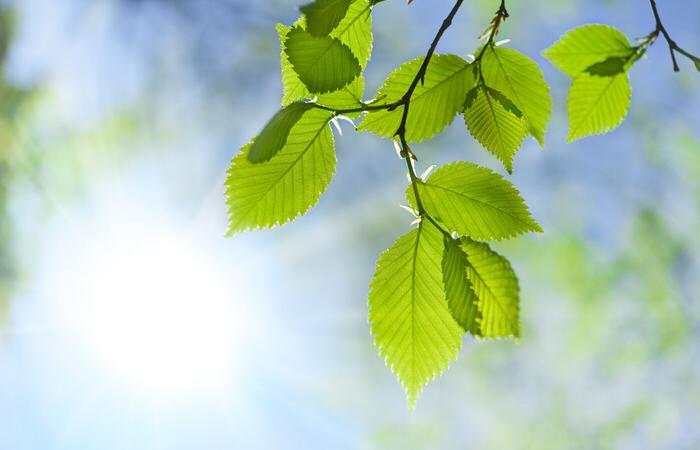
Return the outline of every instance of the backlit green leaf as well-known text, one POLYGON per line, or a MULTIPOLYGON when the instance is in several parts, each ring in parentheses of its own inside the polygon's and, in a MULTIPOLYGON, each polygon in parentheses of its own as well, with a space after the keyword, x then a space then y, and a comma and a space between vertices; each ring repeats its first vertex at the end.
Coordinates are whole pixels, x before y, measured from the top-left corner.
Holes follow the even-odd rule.
MULTIPOLYGON (((314 97, 302 83, 288 59, 284 50, 284 43, 290 28, 278 24, 277 28, 280 38, 281 46, 282 50, 281 55, 281 66, 283 93, 282 105, 286 106, 300 100, 307 99, 314 97)), ((334 92, 318 95, 318 103, 322 105, 337 109, 348 109, 356 107, 360 105, 364 90, 364 77, 358 76, 353 82, 339 90, 334 92)))
POLYGON ((459 242, 444 236, 445 244, 445 251, 442 262, 443 277, 448 305, 453 317, 463 329, 465 331, 470 333, 474 336, 480 336, 480 330, 478 321, 480 314, 477 305, 477 298, 473 291, 467 275, 467 260, 466 256, 460 247, 459 242))
POLYGON ((306 111, 313 107, 312 105, 300 102, 296 102, 279 111, 268 123, 253 143, 248 154, 249 160, 254 163, 258 163, 266 161, 273 157, 284 145, 292 128, 299 120, 306 111))
POLYGON ((226 183, 226 192, 229 217, 228 235, 247 229, 269 227, 279 224, 283 224, 304 213, 312 206, 316 204, 321 194, 327 187, 335 171, 336 159, 332 134, 328 122, 332 116, 330 112, 314 109, 306 112, 291 129, 285 144, 279 152, 267 162, 255 164, 250 161, 248 155, 253 144, 249 144, 233 159, 226 183))
MULTIPOLYGON (((286 55, 284 44, 290 28, 278 23, 277 28, 280 37, 281 49, 281 61, 282 81, 284 94, 282 101, 283 107, 298 100, 308 99, 317 96, 319 104, 337 109, 348 109, 360 106, 364 90, 364 78, 360 75, 353 82, 334 92, 322 94, 311 94, 294 70, 286 55)), ((360 63, 361 67, 365 67, 370 58, 372 47, 372 31, 371 8, 368 0, 355 0, 351 5, 346 15, 339 25, 329 35, 338 39, 349 47, 360 63)), ((304 29, 307 23, 303 17, 294 25, 304 29)))
POLYGON ((465 122, 472 136, 488 150, 501 160, 509 173, 512 172, 514 156, 528 133, 527 123, 524 117, 520 117, 511 109, 507 108, 507 104, 503 100, 503 93, 479 86, 470 96, 469 101, 465 105, 464 116, 465 122))
POLYGON ((304 14, 306 18, 306 28, 313 36, 324 36, 329 34, 341 21, 345 16, 352 0, 317 0, 312 3, 302 6, 301 10, 304 14))
POLYGON ((572 77, 576 77, 594 64, 602 62, 609 58, 616 57, 629 58, 634 52, 627 37, 617 29, 606 25, 593 24, 579 27, 569 31, 554 44, 543 52, 544 56, 563 72, 572 77))
POLYGON ((285 51, 289 61, 302 82, 311 93, 325 93, 338 90, 352 82, 361 72, 361 67, 357 59, 349 48, 339 40, 330 36, 316 37, 298 26, 288 32, 285 42, 285 51))
MULTIPOLYGON (((456 55, 434 55, 427 68, 424 85, 418 84, 411 98, 406 129, 406 137, 409 142, 419 142, 429 138, 445 129, 462 109, 467 92, 471 89, 469 69, 469 63, 456 55)), ((423 62, 424 58, 419 58, 402 65, 387 78, 377 95, 385 97, 383 101, 388 104, 398 101, 405 94, 423 62)), ((387 138, 392 138, 399 127, 405 106, 401 106, 392 111, 380 110, 367 114, 357 130, 371 132, 387 138)))
MULTIPOLYGON (((438 169, 424 182, 418 182, 418 190, 424 207, 428 214, 440 221, 450 232, 455 231, 460 235, 482 240, 499 240, 527 232, 542 232, 541 228, 534 220, 518 191, 504 178, 488 169, 466 162, 453 162, 438 169)), ((409 203, 415 206, 415 197, 410 185, 406 192, 409 203)))
POLYGON ((570 142, 583 137, 607 132, 615 128, 624 120, 630 103, 631 89, 626 71, 612 77, 604 77, 589 75, 581 75, 575 78, 569 92, 567 104, 569 116, 569 133, 567 139, 570 142))
POLYGON ((542 145, 544 144, 544 136, 551 113, 552 101, 548 86, 540 69, 534 61, 514 50, 509 48, 489 46, 485 51, 481 61, 482 71, 486 85, 502 93, 506 98, 510 99, 526 118, 528 132, 542 145))
POLYGON ((380 256, 369 294, 369 322, 380 354, 397 377, 406 391, 409 403, 413 407, 424 386, 442 373, 455 358, 461 346, 461 329, 451 315, 446 298, 441 266, 444 249, 443 235, 429 222, 423 220, 416 229, 398 239, 395 244, 380 256))
POLYGON ((495 252, 486 244, 463 238, 459 245, 466 256, 467 262, 467 275, 474 293, 477 298, 477 305, 480 315, 477 319, 481 336, 486 338, 507 337, 520 337, 519 308, 519 287, 517 278, 508 260, 495 252))

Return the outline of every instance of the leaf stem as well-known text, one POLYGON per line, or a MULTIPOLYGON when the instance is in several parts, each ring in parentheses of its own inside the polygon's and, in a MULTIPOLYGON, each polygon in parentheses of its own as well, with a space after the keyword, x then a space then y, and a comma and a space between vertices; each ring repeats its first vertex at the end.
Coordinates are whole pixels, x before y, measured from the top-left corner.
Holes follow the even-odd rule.
POLYGON ((393 110, 401 106, 404 107, 400 124, 394 136, 399 138, 403 152, 416 201, 419 217, 426 218, 444 233, 449 234, 441 227, 436 222, 431 216, 426 213, 421 200, 418 188, 419 178, 416 176, 412 160, 416 159, 407 142, 406 135, 406 128, 411 98, 419 82, 424 85, 426 72, 433 55, 444 33, 452 24, 453 20, 463 3, 463 0, 457 0, 436 34, 425 56, 422 64, 415 76, 408 89, 401 99, 387 110, 393 110))
POLYGON ((655 30, 649 35, 648 39, 652 44, 661 33, 667 42, 673 65, 673 70, 676 72, 680 71, 676 56, 676 52, 681 54, 696 63, 700 62, 700 57, 694 55, 680 47, 678 45, 672 38, 662 22, 657 6, 656 0, 650 0, 650 4, 654 15, 656 26, 655 30))
POLYGON ((505 0, 502 0, 499 8, 496 12, 494 18, 492 19, 490 27, 485 31, 481 38, 485 37, 488 32, 488 39, 486 44, 482 48, 479 54, 475 59, 474 63, 478 63, 482 58, 485 51, 488 46, 492 44, 495 37, 499 32, 501 23, 505 21, 509 16, 505 3, 505 0))

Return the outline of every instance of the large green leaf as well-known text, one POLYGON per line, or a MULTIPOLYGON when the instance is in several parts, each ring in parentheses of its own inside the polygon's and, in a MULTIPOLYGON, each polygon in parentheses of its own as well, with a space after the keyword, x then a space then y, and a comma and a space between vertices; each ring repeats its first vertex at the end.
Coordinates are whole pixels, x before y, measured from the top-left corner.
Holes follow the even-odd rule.
POLYGON ((253 143, 248 154, 249 160, 254 163, 258 163, 266 161, 273 157, 284 145, 292 128, 301 118, 306 111, 313 107, 312 105, 300 102, 296 102, 280 110, 268 123, 253 143))
POLYGON ((443 235, 430 222, 422 221, 418 228, 399 238, 396 243, 380 256, 369 294, 369 321, 379 352, 393 372, 399 379, 407 394, 409 404, 413 407, 424 386, 442 373, 456 356, 461 346, 461 329, 451 315, 446 299, 441 270, 441 262, 444 250, 443 235))
POLYGON ((475 336, 481 336, 478 320, 480 320, 480 314, 477 305, 477 298, 473 291, 467 275, 467 259, 465 254, 459 246, 459 242, 444 236, 445 244, 445 250, 442 262, 443 277, 448 305, 453 317, 464 330, 475 336))
POLYGON ((306 29, 315 36, 324 36, 329 34, 332 30, 338 26, 347 13, 352 0, 317 0, 312 3, 302 6, 301 10, 304 14, 306 18, 306 29))
POLYGON ((591 75, 581 75, 575 78, 569 92, 567 104, 569 116, 569 133, 567 139, 570 142, 589 135, 604 133, 617 127, 624 119, 630 104, 631 92, 631 87, 629 83, 627 73, 623 72, 611 77, 603 77, 591 75))
POLYGON ((480 335, 485 338, 508 337, 520 337, 519 308, 519 291, 518 280, 508 260, 495 252, 486 244, 463 238, 460 245, 467 258, 467 275, 477 299, 477 304, 480 316, 477 320, 479 324, 480 335))
POLYGON ((483 75, 486 85, 497 90, 512 101, 523 114, 526 120, 529 132, 540 144, 544 146, 544 136, 551 113, 552 101, 548 86, 541 71, 535 62, 526 56, 512 49, 502 47, 488 46, 483 55, 481 62, 483 75))
POLYGON ((570 76, 575 77, 593 65, 614 57, 629 58, 634 51, 625 35, 613 27, 605 25, 594 24, 579 27, 569 31, 550 47, 543 51, 543 55, 547 58, 559 69, 570 76))
POLYGON ((233 159, 226 183, 226 191, 229 216, 228 235, 247 229, 269 227, 286 222, 305 212, 318 201, 320 195, 327 187, 335 171, 336 159, 334 149, 333 137, 328 122, 333 115, 329 112, 317 109, 306 112, 303 116, 292 128, 282 149, 267 162, 255 164, 250 161, 248 155, 253 144, 249 144, 233 159))
MULTIPOLYGON (((418 85, 411 98, 406 129, 406 137, 409 142, 419 142, 429 138, 445 129, 462 109, 466 94, 471 89, 469 69, 469 63, 460 57, 453 55, 434 55, 428 66, 423 85, 418 85)), ((385 102, 390 103, 400 100, 405 94, 423 62, 422 57, 402 65, 388 77, 378 92, 378 96, 385 97, 385 102)), ((365 116, 357 130, 371 132, 383 137, 392 138, 399 127, 405 106, 401 106, 392 111, 383 110, 371 112, 365 116)))
POLYGON ((512 173, 514 156, 528 133, 527 124, 521 111, 501 92, 489 87, 480 86, 469 92, 464 107, 464 116, 465 122, 472 136, 499 159, 510 173, 512 173))
POLYGON ((347 85, 360 75, 362 69, 357 59, 353 54, 350 48, 337 39, 329 36, 317 37, 299 27, 294 27, 288 33, 284 44, 286 56, 300 79, 311 93, 324 93, 336 91, 347 85))
MULTIPOLYGON (((541 232, 541 228, 534 220, 518 191, 504 178, 488 169, 466 162, 453 162, 438 169, 424 182, 418 181, 418 191, 425 209, 427 213, 441 222, 450 232, 455 231, 460 235, 482 240, 496 240, 510 237, 530 231, 541 232)), ((415 197, 410 185, 406 193, 409 202, 415 206, 415 197)))

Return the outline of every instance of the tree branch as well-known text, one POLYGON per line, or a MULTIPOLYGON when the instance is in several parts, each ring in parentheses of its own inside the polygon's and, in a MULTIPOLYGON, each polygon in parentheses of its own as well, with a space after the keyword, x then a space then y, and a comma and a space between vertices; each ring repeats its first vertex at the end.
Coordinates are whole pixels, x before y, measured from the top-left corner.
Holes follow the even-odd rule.
MULTIPOLYGON (((337 115, 350 113, 383 110, 392 111, 402 106, 404 107, 400 124, 394 136, 400 142, 402 151, 401 155, 406 161, 408 171, 416 201, 419 216, 428 220, 446 235, 450 237, 450 233, 441 226, 430 216, 426 212, 423 206, 418 189, 419 177, 416 175, 412 160, 417 159, 408 144, 406 137, 406 127, 411 98, 419 82, 423 85, 429 64, 444 33, 450 27, 464 0, 457 0, 448 15, 443 21, 430 46, 419 69, 406 92, 400 99, 392 103, 379 105, 362 104, 361 107, 339 110, 314 103, 314 107, 333 112, 337 115)), ((491 42, 501 20, 499 17, 507 17, 505 10, 505 0, 501 0, 499 14, 492 24, 496 28, 489 41, 491 42)))
POLYGON ((676 72, 680 71, 676 56, 676 52, 677 52, 690 59, 697 64, 700 62, 700 57, 694 55, 678 46, 676 42, 671 37, 661 20, 657 7, 656 0, 650 0, 650 4, 653 12, 656 24, 656 28, 649 36, 651 43, 655 41, 659 34, 662 34, 667 42, 673 65, 673 70, 676 72))

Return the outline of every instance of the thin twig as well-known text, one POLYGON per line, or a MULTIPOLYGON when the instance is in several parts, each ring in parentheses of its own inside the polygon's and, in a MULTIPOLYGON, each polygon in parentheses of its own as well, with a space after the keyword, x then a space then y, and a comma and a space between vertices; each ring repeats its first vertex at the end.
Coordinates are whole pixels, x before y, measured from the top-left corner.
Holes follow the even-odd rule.
MULTIPOLYGON (((403 106, 401 122, 394 136, 401 143, 402 155, 406 162, 415 198, 419 216, 428 220, 447 236, 451 235, 431 217, 425 212, 418 188, 419 177, 415 173, 412 160, 416 159, 408 144, 406 137, 406 128, 411 99, 419 82, 423 85, 429 64, 444 33, 450 27, 464 0, 457 0, 448 15, 443 21, 430 46, 419 69, 404 95, 398 100, 392 103, 379 105, 373 105, 363 104, 359 107, 340 110, 313 103, 314 107, 333 112, 337 115, 358 112, 384 110, 393 111, 403 106)), ((505 0, 501 0, 501 6, 499 10, 505 12, 504 18, 508 16, 505 10, 505 0)))
POLYGON ((662 34, 667 42, 673 65, 673 70, 676 72, 680 71, 676 56, 676 52, 680 53, 695 62, 700 61, 700 57, 694 55, 678 46, 676 42, 671 37, 661 20, 657 7, 656 0, 650 0, 651 7, 653 12, 656 24, 656 28, 649 36, 651 44, 655 41, 659 34, 662 34))

